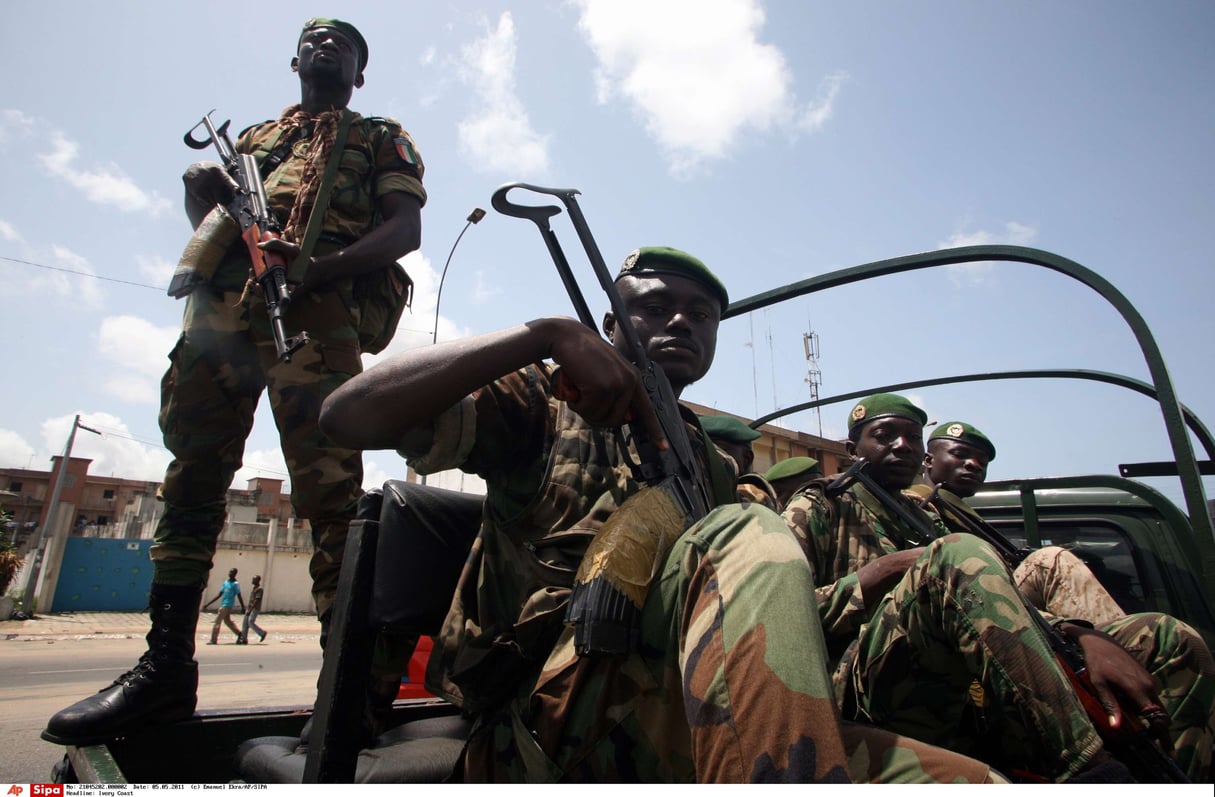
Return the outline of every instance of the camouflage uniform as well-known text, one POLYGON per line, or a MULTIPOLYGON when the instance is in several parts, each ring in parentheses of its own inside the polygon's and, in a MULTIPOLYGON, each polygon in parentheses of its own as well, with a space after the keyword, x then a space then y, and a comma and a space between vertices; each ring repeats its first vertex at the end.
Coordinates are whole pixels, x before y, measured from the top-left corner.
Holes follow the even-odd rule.
POLYGON ((596 529, 637 487, 610 430, 592 428, 551 393, 550 366, 537 364, 480 389, 436 419, 432 446, 426 451, 401 451, 422 474, 457 466, 486 478, 488 489, 482 531, 463 574, 428 674, 427 685, 477 719, 462 766, 469 781, 629 781, 640 782, 847 781, 849 754, 862 778, 996 780, 985 765, 968 761, 867 728, 840 736, 821 632, 804 599, 813 588, 812 573, 801 550, 780 517, 759 505, 721 505, 677 540, 646 597, 638 652, 619 658, 578 657, 563 619, 574 574, 596 529))
POLYGON ((753 503, 762 505, 777 513, 781 511, 778 498, 773 487, 764 477, 754 473, 748 473, 739 477, 737 488, 737 499, 739 503, 753 503))
MULTIPOLYGON (((1178 764, 1195 783, 1209 779, 1212 743, 1215 738, 1215 662, 1201 635, 1188 625, 1168 615, 1152 612, 1127 615, 1086 565, 1077 556, 1058 546, 1048 546, 1032 552, 1014 571, 1014 580, 1023 597, 1053 622, 1066 619, 1090 625, 1116 639, 1156 680, 1162 704, 1171 717, 1171 732, 1178 764)), ((982 522, 983 518, 958 495, 942 487, 934 498, 962 516, 982 522)), ((965 531, 960 522, 953 528, 949 512, 941 512, 942 520, 956 531, 965 531)), ((925 485, 910 491, 922 498, 931 494, 925 485)))
MULTIPOLYGON (((815 590, 830 655, 839 662, 835 672, 837 692, 845 719, 855 718, 953 750, 972 752, 973 730, 963 726, 971 681, 979 680, 992 704, 991 722, 1000 738, 1000 760, 992 762, 1006 771, 1024 770, 1062 781, 1086 767, 1102 749, 1101 740, 1084 713, 1041 631, 1033 624, 1003 562, 991 547, 974 536, 952 534, 931 542, 915 564, 876 606, 865 606, 856 570, 882 556, 908 547, 909 530, 859 484, 835 499, 826 498, 822 479, 801 490, 790 502, 783 515, 804 546, 822 585, 815 590)), ((923 512, 911 500, 900 496, 911 512, 923 512)), ((941 531, 940 520, 924 514, 941 531)))
POLYGON ((1059 547, 1051 546, 1034 551, 1013 573, 1021 592, 1034 606, 1056 617, 1086 622, 1115 639, 1156 678, 1160 701, 1171 717, 1170 730, 1178 764, 1194 782, 1209 781, 1212 743, 1215 738, 1215 662, 1203 639, 1193 628, 1171 616, 1154 612, 1126 615, 1083 562, 1073 554, 1059 547))
MULTIPOLYGON (((362 483, 361 452, 333 446, 316 427, 323 398, 362 369, 357 331, 359 314, 350 278, 337 279, 291 303, 284 318, 288 336, 306 330, 311 340, 286 362, 277 359, 267 313, 258 289, 246 286, 251 266, 243 241, 235 242, 209 283, 196 288, 187 299, 182 334, 170 355, 170 367, 163 379, 160 423, 166 446, 174 455, 163 482, 165 512, 157 528, 152 554, 155 584, 204 586, 225 516, 226 492, 242 460, 244 444, 252 427, 255 407, 263 389, 268 391, 292 485, 295 514, 310 521, 316 551, 310 567, 318 612, 322 616, 332 604, 348 522, 353 518, 362 483)), ((407 134, 392 120, 362 118, 355 114, 315 253, 334 251, 367 234, 379 224, 377 200, 388 192, 405 191, 425 201, 421 163, 407 134)), ((264 179, 270 209, 285 223, 300 185, 310 142, 286 134, 283 120, 270 120, 245 130, 236 143, 237 152, 284 158, 264 179)))

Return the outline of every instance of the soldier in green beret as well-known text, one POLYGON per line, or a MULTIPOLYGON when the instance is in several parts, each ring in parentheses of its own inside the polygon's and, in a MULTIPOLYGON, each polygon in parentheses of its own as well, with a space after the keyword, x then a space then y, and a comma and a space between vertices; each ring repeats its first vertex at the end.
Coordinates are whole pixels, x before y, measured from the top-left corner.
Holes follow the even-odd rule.
POLYGON ((928 416, 910 400, 895 394, 877 394, 858 401, 849 414, 847 449, 853 458, 864 458, 874 482, 935 535, 927 540, 859 482, 838 495, 827 492, 825 479, 811 482, 791 499, 783 514, 805 547, 820 584, 815 591, 845 719, 864 718, 881 727, 967 754, 992 757, 989 763, 1005 772, 1027 771, 1051 780, 1130 779, 1125 766, 1110 757, 1020 595, 1005 564, 990 545, 971 535, 949 534, 940 521, 903 493, 918 475, 925 454, 923 428, 928 416), (975 747, 975 730, 967 725, 970 685, 977 680, 995 707, 989 714, 1001 746, 991 752, 975 747))
POLYGON ((804 456, 788 457, 774 465, 763 475, 775 490, 781 510, 795 493, 812 480, 824 476, 818 460, 804 456))
POLYGON ((779 505, 775 491, 765 478, 753 471, 754 461, 753 441, 761 437, 761 433, 735 417, 726 415, 711 415, 700 418, 703 429, 717 447, 731 457, 738 466, 739 475, 736 485, 736 495, 740 503, 759 503, 778 513, 779 505))
POLYGON ((273 119, 246 128, 234 144, 237 153, 252 155, 259 165, 269 207, 282 227, 282 237, 259 245, 286 258, 292 294, 284 319, 288 337, 307 331, 308 340, 286 362, 276 356, 266 304, 251 278, 252 258, 223 206, 234 195, 235 182, 218 162, 192 164, 183 176, 187 214, 197 231, 183 257, 173 295, 186 296, 182 335, 173 350, 163 384, 160 424, 173 458, 163 484, 164 512, 154 536, 148 648, 135 667, 104 690, 53 715, 41 737, 59 744, 90 745, 155 724, 189 718, 195 710, 198 675, 194 641, 200 601, 225 516, 225 494, 239 466, 261 393, 268 392, 291 480, 294 514, 310 522, 315 552, 310 567, 313 594, 324 628, 333 604, 348 525, 355 515, 363 477, 361 451, 337 445, 317 429, 321 403, 332 391, 362 370, 361 353, 382 345, 394 330, 384 328, 384 306, 405 303, 408 277, 394 263, 420 244, 423 165, 410 136, 394 120, 362 116, 347 109, 355 89, 362 86, 369 53, 365 39, 352 24, 329 17, 305 22, 289 65, 299 80, 300 100, 273 119), (310 229, 317 240, 308 252, 303 247, 310 229), (325 196, 323 173, 335 174, 325 196))
POLYGON ((710 415, 701 417, 701 425, 705 432, 717 447, 733 458, 740 474, 752 473, 754 461, 753 441, 759 438, 761 434, 737 418, 727 415, 710 415))
MULTIPOLYGON (((1165 613, 1145 612, 1128 615, 1080 558, 1061 546, 1047 546, 1031 552, 1012 574, 1019 591, 1031 605, 1053 617, 1064 618, 1055 627, 1084 646, 1090 678, 1104 690, 1109 683, 1122 700, 1140 708, 1156 709, 1156 732, 1170 734, 1176 762, 1197 783, 1209 775, 1215 711, 1215 664, 1199 632, 1165 613)), ((991 440, 974 426, 960 420, 940 423, 930 435, 924 461, 928 484, 916 484, 908 490, 936 512, 951 531, 972 534, 975 526, 986 522, 966 501, 985 483, 988 464, 995 459, 996 449, 991 440)), ((1122 706, 1113 698, 1113 712, 1122 714, 1122 706)))
MULTIPOLYGON (((736 504, 730 463, 702 440, 695 416, 682 412, 715 509, 673 541, 645 595, 637 647, 621 657, 577 656, 566 614, 571 586, 593 533, 643 487, 635 481, 616 433, 628 417, 662 437, 637 369, 626 357, 617 317, 609 311, 601 326, 609 341, 571 318, 543 318, 496 332, 399 353, 335 391, 325 403, 320 426, 333 439, 352 448, 397 449, 420 474, 458 467, 484 477, 487 489, 480 537, 459 584, 428 675, 427 685, 476 720, 460 768, 468 781, 784 782, 956 778, 983 781, 989 767, 876 729, 838 724, 817 614, 804 598, 814 589, 813 573, 782 517, 761 506, 736 504), (713 477, 725 468, 724 485, 713 477)), ((720 281, 698 258, 668 247, 646 247, 629 254, 615 284, 645 353, 665 373, 676 396, 706 374, 714 357, 718 324, 728 298, 720 281)))

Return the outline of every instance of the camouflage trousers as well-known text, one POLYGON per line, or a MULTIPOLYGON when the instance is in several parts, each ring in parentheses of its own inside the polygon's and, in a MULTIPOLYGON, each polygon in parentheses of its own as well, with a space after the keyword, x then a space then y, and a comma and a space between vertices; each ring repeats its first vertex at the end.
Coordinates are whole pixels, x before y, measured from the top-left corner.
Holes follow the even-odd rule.
POLYGON ((918 782, 988 782, 1000 779, 984 764, 873 728, 840 724, 828 670, 825 643, 812 600, 814 583, 808 562, 784 521, 768 509, 756 504, 719 507, 678 539, 650 590, 642 614, 639 652, 620 658, 580 658, 574 653, 571 629, 563 631, 533 690, 495 716, 483 718, 474 732, 464 765, 469 780, 683 782, 847 782, 851 780, 918 782))
POLYGON ((1057 617, 1084 620, 1116 639, 1156 680, 1161 703, 1171 717, 1170 731, 1178 765, 1195 783, 1209 780, 1212 744, 1215 739, 1215 662, 1201 636, 1190 626, 1170 616, 1158 613, 1141 613, 1126 615, 1085 564, 1073 554, 1058 546, 1050 546, 1033 552, 1013 573, 1020 590, 1033 605, 1057 617))
POLYGON ((318 614, 324 614, 332 604, 349 522, 354 516, 362 482, 361 452, 335 447, 319 430, 317 421, 324 398, 361 370, 357 335, 345 296, 335 289, 309 293, 290 305, 285 318, 288 336, 306 329, 310 340, 285 363, 277 358, 266 310, 256 287, 243 294, 201 287, 187 298, 182 334, 170 355, 170 366, 162 381, 160 424, 166 446, 174 457, 167 470, 163 487, 165 511, 158 525, 151 553, 155 583, 205 586, 218 537, 225 519, 226 492, 242 462, 245 442, 253 426, 255 408, 263 391, 268 392, 291 482, 291 498, 296 515, 310 521, 315 551, 310 567, 318 614))
POLYGON ((837 670, 846 718, 854 718, 958 752, 977 754, 975 729, 967 721, 970 685, 977 679, 988 697, 984 720, 999 741, 992 764, 1005 772, 1024 771, 1063 781, 1087 766, 1104 748, 1058 663, 1043 632, 1032 620, 1005 564, 988 544, 972 536, 953 534, 934 541, 882 601, 837 670))

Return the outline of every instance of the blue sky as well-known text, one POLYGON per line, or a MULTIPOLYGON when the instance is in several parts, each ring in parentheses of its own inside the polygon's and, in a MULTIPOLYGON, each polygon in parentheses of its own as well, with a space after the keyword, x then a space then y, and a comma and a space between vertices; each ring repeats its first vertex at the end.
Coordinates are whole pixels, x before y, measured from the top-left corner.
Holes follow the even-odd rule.
MULTIPOLYGON (((946 246, 1009 242, 1052 250, 1099 272, 1136 304, 1157 336, 1183 403, 1215 423, 1215 381, 1211 366, 1215 177, 1211 147, 1215 124, 1215 5, 1207 2, 761 2, 757 0, 470 2, 342 2, 338 14, 363 30, 372 54, 353 109, 396 118, 414 135, 427 166, 422 250, 403 261, 417 282, 417 298, 389 352, 430 342, 440 272, 467 214, 503 183, 515 180, 580 189, 583 211, 610 265, 638 245, 667 244, 696 253, 719 273, 736 299, 837 268, 946 246)), ((10 8, 0 60, 8 77, 0 102, 0 276, 5 286, 0 332, 6 340, 0 466, 44 468, 63 447, 74 414, 106 435, 80 434, 74 454, 94 458, 92 473, 159 481, 168 460, 157 429, 158 386, 183 308, 162 291, 190 231, 181 206, 180 173, 198 156, 181 138, 211 107, 237 129, 273 116, 298 99, 298 82, 288 66, 302 21, 335 7, 287 2, 232 3, 45 2, 10 8)), ((714 371, 684 396, 750 418, 808 399, 802 335, 812 329, 821 339, 822 396, 923 377, 982 370, 1077 367, 1148 376, 1126 326, 1094 294, 1060 276, 1014 264, 976 264, 917 273, 810 297, 724 323, 714 371)), ((1035 382, 924 389, 915 396, 934 420, 969 420, 987 432, 999 449, 992 478, 1114 471, 1118 463, 1169 457, 1159 412, 1146 398, 1099 384, 1035 382)), ((572 311, 533 225, 493 213, 461 239, 444 284, 437 334, 444 339, 572 311)), ((286 476, 268 408, 262 406, 237 484, 254 475, 286 476)), ((404 473, 394 454, 367 455, 368 487, 404 473)), ((563 217, 555 229, 576 269, 586 262, 563 217)), ((842 437, 847 405, 822 412, 823 433, 842 437)), ((801 413, 786 425, 817 432, 819 417, 801 413)), ((587 282, 592 308, 606 304, 587 282)), ((1151 483, 1177 497, 1170 480, 1151 483)))

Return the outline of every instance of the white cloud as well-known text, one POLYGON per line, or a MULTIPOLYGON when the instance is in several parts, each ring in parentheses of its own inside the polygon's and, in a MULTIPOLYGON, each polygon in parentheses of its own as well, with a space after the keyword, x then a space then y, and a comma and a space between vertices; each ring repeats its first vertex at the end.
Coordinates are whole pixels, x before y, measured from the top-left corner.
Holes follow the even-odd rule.
POLYGON ((666 157, 673 175, 690 176, 707 162, 728 157, 744 133, 781 129, 790 134, 818 131, 832 115, 835 100, 847 75, 839 71, 827 77, 816 101, 799 110, 788 65, 781 50, 759 39, 766 18, 758 0, 578 0, 582 11, 579 25, 598 61, 596 79, 599 101, 605 104, 618 95, 631 104, 666 157))
POLYGON ((17 433, 7 429, 0 429, 0 467, 30 469, 34 469, 35 465, 34 460, 35 449, 17 433))
POLYGON ((483 271, 476 271, 475 284, 472 293, 472 299, 475 304, 486 304, 502 293, 502 289, 488 282, 483 271))
POLYGON ((505 11, 499 18, 496 29, 487 31, 485 36, 461 48, 459 70, 461 80, 472 89, 476 99, 476 106, 471 114, 458 124, 458 139, 462 153, 476 168, 491 172, 509 172, 512 176, 525 179, 543 176, 548 170, 548 136, 539 134, 532 128, 526 111, 516 93, 515 71, 516 61, 516 32, 511 14, 505 11))
POLYGON ((246 451, 243 458, 243 466, 238 470, 233 479, 232 486, 238 489, 244 489, 249 480, 260 477, 284 480, 284 492, 290 492, 290 481, 285 460, 279 448, 250 451, 246 451))
POLYGON ((0 148, 8 145, 10 141, 28 136, 35 130, 35 120, 31 117, 16 109, 4 109, 0 114, 0 148))
POLYGON ((83 168, 76 163, 80 148, 78 143, 69 139, 60 131, 54 129, 49 135, 51 150, 37 156, 47 172, 82 192, 83 196, 90 201, 100 205, 111 205, 124 212, 138 212, 159 216, 170 212, 170 202, 154 192, 146 192, 140 188, 115 165, 111 164, 92 168, 83 168))
POLYGON ((25 289, 36 292, 49 292, 58 296, 69 298, 90 308, 99 306, 105 294, 99 281, 81 275, 95 276, 96 272, 86 258, 61 245, 52 245, 48 251, 31 250, 26 254, 27 259, 50 267, 30 272, 24 284, 25 289))
POLYGON ((158 327, 141 318, 133 316, 116 316, 103 319, 98 331, 97 344, 99 353, 112 363, 112 375, 103 385, 104 392, 121 400, 135 404, 156 406, 160 399, 160 378, 168 366, 167 355, 181 333, 178 327, 158 327))
MULTIPOLYGON (((157 443, 144 442, 132 438, 126 425, 120 418, 106 413, 82 413, 79 418, 82 424, 98 431, 100 435, 84 430, 77 430, 71 456, 92 459, 88 472, 93 475, 160 482, 172 456, 157 443)), ((71 431, 73 416, 69 415, 45 420, 41 426, 44 452, 61 453, 71 431)), ((50 469, 49 454, 45 458, 35 469, 50 469)))
POLYGON ((101 354, 128 369, 143 375, 159 378, 167 366, 166 356, 179 337, 180 329, 175 326, 159 327, 142 318, 125 315, 109 317, 102 320, 98 337, 98 349, 101 354))
MULTIPOLYGON (((969 232, 958 232, 938 244, 937 248, 953 248, 971 246, 998 244, 1030 246, 1036 238, 1037 228, 1014 221, 1005 222, 1003 233, 999 233, 983 230, 977 230, 969 232)), ((953 265, 947 267, 951 282, 957 287, 987 285, 993 283, 994 264, 990 262, 973 262, 953 265)))
POLYGON ((82 278, 82 275, 96 276, 96 272, 84 257, 63 246, 51 245, 48 250, 30 246, 12 224, 0 218, 0 240, 18 244, 21 257, 31 267, 18 270, 5 284, 5 290, 12 294, 48 292, 57 296, 65 297, 89 307, 97 307, 105 296, 101 283, 94 279, 82 278))
POLYGON ((815 133, 822 129, 834 114, 834 104, 843 84, 848 78, 847 72, 837 71, 824 78, 821 84, 818 98, 804 109, 798 123, 798 127, 809 133, 815 133))
POLYGON ((1036 237, 1037 231, 1034 227, 1013 221, 1006 222, 1002 233, 995 233, 985 230, 978 230, 970 232, 958 232, 939 244, 939 248, 949 248, 980 245, 998 244, 1029 245, 1036 237))
POLYGON ((85 199, 96 204, 113 207, 125 212, 137 212, 161 216, 171 211, 171 203, 159 194, 141 189, 115 164, 95 165, 91 167, 78 163, 80 145, 44 120, 32 117, 14 109, 0 110, 0 149, 14 142, 29 140, 50 149, 35 156, 49 174, 78 190, 85 199))
POLYGON ((176 268, 177 264, 157 256, 148 256, 136 255, 135 260, 138 271, 144 278, 159 286, 167 286, 169 283, 176 268))
POLYGON ((397 458, 399 466, 390 473, 384 469, 379 462, 364 456, 364 475, 362 487, 366 490, 379 488, 390 479, 403 479, 406 474, 406 464, 403 459, 397 458))

